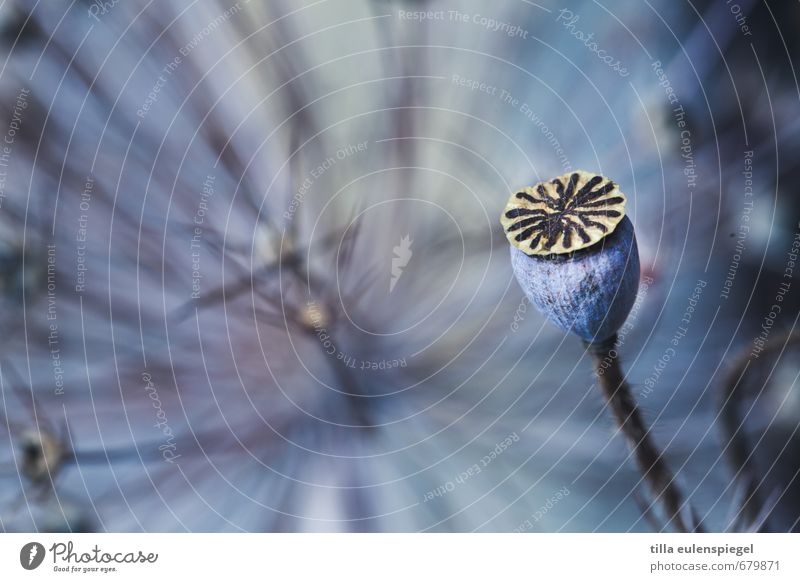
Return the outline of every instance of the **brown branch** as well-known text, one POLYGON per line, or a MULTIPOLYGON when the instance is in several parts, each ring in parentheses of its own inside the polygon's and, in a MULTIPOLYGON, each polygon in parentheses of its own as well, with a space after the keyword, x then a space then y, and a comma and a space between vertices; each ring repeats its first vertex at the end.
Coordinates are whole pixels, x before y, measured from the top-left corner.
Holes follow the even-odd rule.
POLYGON ((683 516, 683 497, 674 476, 663 458, 663 454, 654 443, 624 376, 618 357, 612 357, 610 353, 613 349, 616 341, 616 335, 607 340, 588 344, 587 348, 592 357, 594 367, 600 389, 611 411, 615 422, 627 441, 629 447, 634 455, 637 466, 655 500, 660 502, 670 522, 679 532, 700 531, 700 524, 687 525, 683 516))

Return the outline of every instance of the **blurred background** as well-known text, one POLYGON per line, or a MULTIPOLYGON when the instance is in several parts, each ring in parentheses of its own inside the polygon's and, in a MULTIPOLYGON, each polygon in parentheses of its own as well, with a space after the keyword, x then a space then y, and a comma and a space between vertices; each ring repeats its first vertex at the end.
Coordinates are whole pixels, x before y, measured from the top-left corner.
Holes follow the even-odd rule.
POLYGON ((642 411, 691 505, 709 530, 797 530, 800 516, 798 347, 800 214, 796 185, 800 88, 796 74, 798 2, 658 1, 291 1, 4 0, 0 5, 0 315, 2 322, 0 429, 0 527, 10 531, 652 531, 642 480, 605 410, 583 345, 552 327, 527 303, 512 274, 499 216, 512 190, 579 169, 609 175, 627 196, 643 267, 639 294, 617 348, 642 411))

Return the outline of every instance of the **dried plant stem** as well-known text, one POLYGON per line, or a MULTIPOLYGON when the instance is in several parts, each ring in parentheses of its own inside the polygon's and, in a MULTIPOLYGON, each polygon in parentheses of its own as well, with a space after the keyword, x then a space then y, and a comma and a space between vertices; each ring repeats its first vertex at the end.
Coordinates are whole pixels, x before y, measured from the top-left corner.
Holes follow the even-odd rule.
MULTIPOLYGON (((338 382, 338 388, 347 399, 349 410, 357 427, 363 429, 372 431, 375 427, 369 404, 369 399, 364 393, 364 391, 355 374, 341 362, 337 360, 332 360, 331 364, 331 368, 338 382)), ((330 358, 330 355, 323 349, 324 357, 330 358)), ((323 344, 319 344, 321 348, 323 344)))
POLYGON ((699 531, 700 525, 688 526, 684 520, 683 497, 672 473, 666 463, 661 452, 650 437, 649 430, 645 424, 621 368, 618 357, 612 357, 611 353, 616 341, 616 335, 606 341, 587 344, 587 348, 591 354, 600 389, 612 413, 615 422, 626 439, 638 466, 654 498, 661 503, 669 520, 678 532, 699 531))
POLYGON ((766 391, 769 381, 772 377, 776 360, 781 357, 785 350, 800 343, 800 334, 793 333, 776 337, 767 341, 759 355, 757 364, 749 350, 742 351, 735 358, 722 384, 718 404, 721 428, 727 440, 724 451, 734 472, 734 479, 742 484, 742 491, 740 504, 730 527, 734 531, 751 528, 759 522, 759 518, 764 510, 764 501, 759 494, 759 487, 764 477, 758 475, 752 448, 747 432, 744 428, 748 399, 756 397, 766 391))

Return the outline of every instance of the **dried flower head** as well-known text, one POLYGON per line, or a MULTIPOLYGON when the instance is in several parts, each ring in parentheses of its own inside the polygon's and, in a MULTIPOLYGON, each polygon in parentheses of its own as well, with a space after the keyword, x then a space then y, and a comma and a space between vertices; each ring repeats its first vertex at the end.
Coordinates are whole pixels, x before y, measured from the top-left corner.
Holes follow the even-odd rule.
POLYGON ((500 220, 510 243, 528 255, 543 255, 568 253, 591 246, 613 231, 624 216, 625 197, 614 182, 600 175, 579 170, 521 190, 511 196, 500 220))
POLYGON ((538 310, 562 330, 574 333, 587 342, 603 341, 612 337, 625 320, 635 299, 639 278, 639 260, 633 225, 624 213, 625 197, 614 182, 602 176, 579 171, 537 185, 513 195, 507 205, 501 220, 511 246, 512 267, 523 290, 538 310))
POLYGON ((21 439, 22 457, 20 463, 20 472, 34 483, 44 483, 52 480, 60 468, 65 454, 64 448, 56 437, 44 431, 34 430, 28 430, 22 434, 21 439))

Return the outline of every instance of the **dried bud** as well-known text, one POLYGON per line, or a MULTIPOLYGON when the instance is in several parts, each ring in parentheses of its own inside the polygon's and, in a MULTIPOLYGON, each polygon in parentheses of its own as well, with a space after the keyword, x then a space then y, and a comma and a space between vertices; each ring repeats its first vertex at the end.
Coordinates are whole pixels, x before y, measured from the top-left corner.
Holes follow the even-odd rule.
POLYGON ((22 457, 20 465, 21 473, 35 483, 42 483, 54 478, 61 466, 65 451, 58 439, 47 432, 35 430, 27 430, 21 436, 22 457))
POLYGON ((625 197, 613 182, 601 176, 580 171, 519 191, 511 196, 501 220, 510 243, 512 266, 519 283, 530 300, 548 319, 564 331, 571 331, 589 343, 610 339, 625 321, 635 300, 639 279, 639 258, 633 226, 624 213, 625 197))

